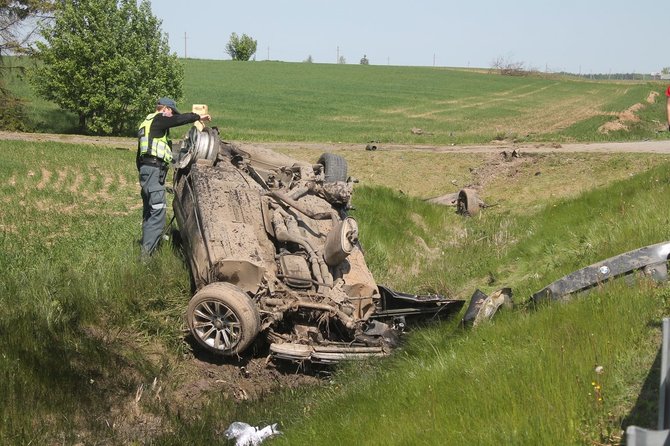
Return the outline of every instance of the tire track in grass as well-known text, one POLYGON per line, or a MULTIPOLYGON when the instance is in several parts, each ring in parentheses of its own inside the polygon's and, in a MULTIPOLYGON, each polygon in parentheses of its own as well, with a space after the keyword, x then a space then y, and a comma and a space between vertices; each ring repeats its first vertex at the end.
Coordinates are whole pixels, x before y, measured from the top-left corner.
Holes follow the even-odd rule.
POLYGON ((68 173, 66 169, 61 169, 59 170, 58 171, 58 177, 54 185, 54 189, 60 191, 64 189, 68 173))
MULTIPOLYGON (((24 195, 31 190, 40 191, 42 196, 30 204, 24 200, 22 205, 33 208, 42 213, 51 212, 63 215, 75 215, 79 213, 86 215, 97 215, 101 213, 111 216, 125 216, 135 212, 142 207, 130 189, 131 185, 123 172, 103 172, 95 165, 83 165, 79 169, 67 167, 67 168, 51 170, 43 166, 39 167, 39 172, 30 169, 25 175, 25 181, 20 181, 16 172, 7 180, 7 184, 13 187, 19 186, 20 190, 18 195, 24 195), (63 192, 75 195, 74 200, 58 196, 63 192)), ((2 198, 2 203, 10 204, 15 200, 11 195, 2 198)))
POLYGON ((52 177, 52 172, 48 170, 44 167, 41 167, 40 170, 41 176, 40 180, 36 186, 37 190, 42 190, 49 185, 50 182, 52 177))
POLYGON ((84 182, 84 178, 79 171, 74 171, 74 181, 70 187, 68 192, 75 193, 79 193, 82 188, 84 182))

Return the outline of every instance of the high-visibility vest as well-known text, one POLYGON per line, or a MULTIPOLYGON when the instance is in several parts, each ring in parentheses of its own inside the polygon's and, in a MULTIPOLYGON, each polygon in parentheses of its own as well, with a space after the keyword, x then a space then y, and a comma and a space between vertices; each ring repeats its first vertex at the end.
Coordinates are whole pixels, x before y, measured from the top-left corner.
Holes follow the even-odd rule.
POLYGON ((149 114, 141 124, 138 131, 139 145, 139 152, 140 156, 153 156, 169 164, 172 160, 172 154, 170 146, 169 129, 161 138, 152 138, 150 145, 149 140, 149 136, 151 125, 154 119, 160 112, 149 114))

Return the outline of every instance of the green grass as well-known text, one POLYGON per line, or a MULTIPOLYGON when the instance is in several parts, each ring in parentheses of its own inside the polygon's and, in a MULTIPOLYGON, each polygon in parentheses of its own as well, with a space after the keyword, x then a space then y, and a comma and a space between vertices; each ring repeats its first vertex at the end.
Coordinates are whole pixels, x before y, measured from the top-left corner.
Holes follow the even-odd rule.
MULTIPOLYGON (((661 83, 588 81, 539 76, 515 77, 446 68, 345 65, 268 62, 238 62, 186 59, 185 66, 184 97, 180 102, 181 108, 187 111, 193 103, 208 103, 214 122, 226 139, 253 141, 312 141, 362 143, 376 139, 383 143, 424 144, 443 144, 486 143, 494 140, 543 141, 625 140, 664 137, 656 134, 665 113, 663 100, 650 105, 645 100, 652 91, 661 92, 664 87, 661 83), (617 119, 608 113, 621 112, 636 103, 644 103, 645 109, 639 112, 643 119, 626 130, 604 135, 597 130, 605 121, 617 119), (410 131, 419 127, 425 133, 417 136, 410 131)), ((71 114, 58 112, 54 105, 35 98, 29 87, 19 77, 11 76, 9 86, 20 96, 28 100, 30 118, 35 128, 45 132, 70 133, 77 123, 71 114)), ((24 60, 11 59, 15 65, 30 64, 24 60)))
MULTIPOLYGON (((459 329, 455 321, 412 333, 409 344, 397 356, 362 373, 360 367, 342 375, 328 388, 309 398, 309 412, 293 416, 278 408, 276 419, 283 415, 287 433, 277 444, 437 444, 618 444, 625 426, 634 423, 654 427, 656 408, 652 401, 636 400, 658 352, 659 320, 669 312, 670 288, 641 281, 633 288, 617 282, 567 303, 536 308, 520 306, 515 311, 500 314, 493 323, 468 333, 459 329), (602 375, 595 372, 597 366, 605 367, 602 375)), ((393 282, 416 286, 441 276, 444 282, 457 285, 476 276, 480 286, 486 283, 486 271, 499 282, 481 287, 487 291, 511 285, 518 305, 526 302, 532 292, 568 272, 606 257, 666 239, 668 163, 646 173, 573 198, 558 201, 547 211, 509 221, 504 212, 487 211, 480 219, 465 220, 462 227, 473 235, 457 244, 410 280, 397 272, 387 277, 393 282), (478 234, 494 234, 504 227, 510 239, 508 248, 498 250, 490 237, 479 238, 478 234)), ((393 209, 400 235, 421 228, 408 222, 400 206, 393 206, 403 198, 374 188, 356 196, 368 214, 357 215, 372 228, 361 229, 369 260, 376 274, 381 265, 402 265, 413 242, 388 236, 385 227, 365 217, 393 209)), ((428 211, 423 222, 433 229, 443 226, 428 211)), ((406 200, 407 213, 418 212, 423 203, 406 200)))
POLYGON ((117 399, 134 391, 138 377, 157 373, 155 364, 133 352, 140 345, 157 337, 171 349, 180 349, 183 343, 181 331, 181 304, 189 297, 188 276, 181 262, 173 255, 163 255, 147 266, 139 262, 135 242, 139 237, 141 219, 131 155, 128 151, 98 150, 86 146, 5 142, 0 145, 0 157, 4 160, 0 169, 0 199, 3 209, 0 215, 0 269, 4 272, 0 287, 0 331, 3 341, 0 369, 4 377, 0 382, 1 418, 0 444, 42 443, 48 439, 70 444, 91 434, 93 438, 108 430, 102 416, 117 399))
MULTIPOLYGON (((669 288, 643 282, 632 288, 616 284, 565 305, 518 308, 473 331, 461 331, 456 320, 410 332, 406 345, 390 359, 343 368, 319 389, 288 389, 251 403, 231 404, 224 394, 201 397, 190 410, 172 400, 182 381, 184 344, 182 314, 190 293, 188 274, 178 254, 166 247, 149 265, 137 261, 140 212, 132 152, 56 143, 0 142, 0 231, 2 280, 0 284, 0 353, 0 440, 3 444, 152 442, 156 444, 190 444, 221 441, 221 432, 235 419, 255 424, 279 422, 286 435, 270 444, 578 444, 616 442, 627 423, 653 426, 655 419, 654 392, 641 386, 653 365, 658 346, 658 323, 668 309, 669 288), (162 399, 143 399, 140 419, 132 402, 140 382, 149 388, 154 377, 170 389, 162 399), (146 422, 156 418, 163 426, 152 434, 146 422), (602 401, 597 400, 594 385, 601 386, 602 401), (603 376, 594 373, 596 364, 605 367, 603 376)), ((535 291, 568 272, 603 258, 666 239, 670 164, 657 157, 630 157, 602 154, 570 160, 547 156, 531 160, 534 167, 548 173, 541 187, 553 189, 557 195, 536 196, 530 209, 505 204, 484 210, 478 218, 463 219, 450 208, 431 205, 395 190, 371 185, 357 186, 354 203, 368 262, 378 281, 404 291, 435 291, 466 299, 477 287, 487 292, 510 285, 520 305, 535 291), (600 166, 596 178, 573 174, 572 164, 600 166), (569 188, 559 187, 567 177, 578 183, 569 188)), ((443 173, 449 177, 462 170, 461 164, 446 161, 443 173)), ((351 169, 360 169, 364 161, 352 158, 351 169)), ((412 177, 403 188, 412 191, 412 177)))
POLYGON ((275 443, 282 444, 383 444, 590 444, 616 442, 621 430, 618 424, 636 397, 627 393, 632 385, 637 388, 654 359, 656 347, 648 342, 658 330, 651 327, 667 309, 667 290, 641 292, 619 287, 589 298, 528 313, 504 314, 493 324, 468 333, 459 332, 455 327, 443 326, 415 334, 404 351, 392 360, 361 377, 345 376, 320 394, 314 409, 301 419, 295 418, 287 428, 287 435, 275 443), (602 366, 605 372, 600 375, 595 372, 595 366, 602 366))
MULTIPOLYGON (((655 425, 655 392, 644 380, 655 375, 660 318, 668 313, 669 288, 641 281, 634 287, 613 284, 565 305, 521 306, 474 331, 461 331, 456 320, 411 331, 404 347, 389 359, 341 368, 318 389, 287 389, 254 402, 233 404, 225 395, 207 395, 189 405, 173 399, 184 380, 185 352, 182 314, 190 293, 188 273, 179 254, 166 246, 148 265, 139 261, 140 204, 133 152, 80 145, 0 141, 0 339, 0 444, 187 444, 222 443, 221 432, 234 420, 258 424, 279 422, 286 434, 270 444, 617 444, 626 424, 655 425), (149 389, 154 377, 166 387, 165 394, 133 403, 139 384, 149 389), (596 365, 603 365, 605 374, 594 374, 596 365)), ((430 291, 468 299, 476 287, 488 292, 511 285, 517 303, 564 274, 610 256, 667 239, 670 165, 662 154, 533 154, 505 163, 498 155, 344 151, 353 176, 362 179, 353 198, 368 262, 378 282, 403 291, 430 291), (426 204, 422 199, 453 191, 479 181, 485 202, 496 205, 468 220, 456 215, 454 209, 426 204)), ((602 135, 596 129, 613 116, 662 88, 659 84, 592 82, 536 77, 516 78, 447 69, 265 62, 251 63, 187 60, 184 104, 207 102, 225 139, 363 143, 374 138, 384 143, 443 144, 505 140, 566 141, 667 138, 654 132, 665 113, 663 101, 646 105, 628 130, 602 135), (433 135, 411 135, 411 127, 420 127, 433 135)), ((33 97, 30 103, 30 118, 41 131, 60 132, 73 128, 72 117, 33 97)), ((11 79, 11 88, 30 99, 31 92, 20 78, 11 79)), ((292 147, 284 152, 315 161, 320 154, 292 147)))

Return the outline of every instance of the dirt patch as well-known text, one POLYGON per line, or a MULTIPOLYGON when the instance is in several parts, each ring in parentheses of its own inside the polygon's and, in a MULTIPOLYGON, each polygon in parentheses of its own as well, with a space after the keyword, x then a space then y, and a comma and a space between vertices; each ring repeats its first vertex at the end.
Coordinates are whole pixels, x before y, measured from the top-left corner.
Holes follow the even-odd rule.
POLYGON ((650 104, 654 104, 659 94, 657 91, 654 91, 650 92, 646 100, 647 103, 650 104))
POLYGON ((615 114, 617 120, 608 122, 599 127, 598 131, 603 134, 606 134, 612 131, 627 130, 629 123, 639 122, 640 120, 636 113, 645 106, 641 103, 637 103, 622 112, 615 114))
POLYGON ((524 157, 519 150, 516 157, 512 157, 506 156, 506 152, 502 152, 498 154, 488 156, 484 163, 471 171, 473 183, 465 187, 476 189, 479 193, 489 184, 501 178, 511 178, 515 176, 525 167, 531 164, 535 163, 534 159, 529 157, 524 157))
MULTIPOLYGON (((109 355, 117 358, 109 370, 103 369, 90 383, 109 402, 108 408, 95 415, 104 421, 117 438, 125 444, 139 441, 144 444, 172 429, 170 417, 175 415, 183 419, 195 420, 199 418, 202 408, 211 403, 212 395, 217 395, 233 404, 244 401, 254 401, 279 390, 311 386, 323 385, 326 381, 311 371, 294 365, 268 366, 263 348, 236 359, 222 359, 194 349, 192 355, 177 357, 170 353, 159 343, 148 343, 141 335, 123 331, 111 331, 89 326, 85 332, 92 339, 109 350, 109 355), (131 357, 142 357, 154 366, 145 369, 162 370, 158 377, 141 376, 136 365, 126 360, 129 351, 134 351, 131 357)), ((81 433, 86 438, 86 432, 81 433)))
POLYGON ((279 390, 323 384, 323 380, 296 365, 290 364, 280 364, 279 368, 273 364, 268 364, 265 357, 252 356, 242 357, 238 361, 232 360, 225 361, 218 358, 199 354, 195 357, 183 363, 180 367, 185 373, 182 377, 183 381, 172 393, 171 399, 176 408, 186 409, 194 406, 198 406, 208 401, 207 395, 214 393, 232 401, 254 401, 279 390))
POLYGON ((41 167, 41 178, 40 182, 36 185, 37 190, 41 190, 45 188, 47 184, 49 184, 52 174, 51 172, 43 167, 41 167))

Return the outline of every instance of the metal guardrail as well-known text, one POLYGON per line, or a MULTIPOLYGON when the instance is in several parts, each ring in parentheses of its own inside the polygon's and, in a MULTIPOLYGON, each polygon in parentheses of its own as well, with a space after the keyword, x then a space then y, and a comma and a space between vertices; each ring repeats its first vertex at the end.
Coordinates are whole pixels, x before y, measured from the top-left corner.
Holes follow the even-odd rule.
POLYGON ((662 326, 663 328, 663 334, 661 350, 661 364, 659 394, 659 399, 658 422, 657 430, 646 429, 636 426, 628 426, 626 430, 626 444, 630 446, 670 446, 670 396, 669 392, 668 379, 670 363, 670 318, 664 318, 662 326))

